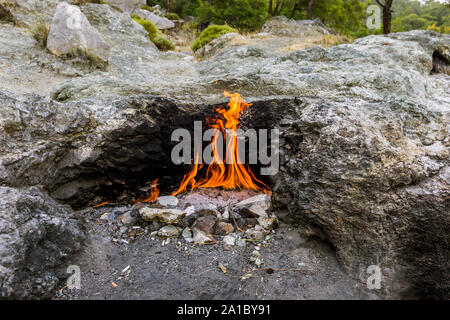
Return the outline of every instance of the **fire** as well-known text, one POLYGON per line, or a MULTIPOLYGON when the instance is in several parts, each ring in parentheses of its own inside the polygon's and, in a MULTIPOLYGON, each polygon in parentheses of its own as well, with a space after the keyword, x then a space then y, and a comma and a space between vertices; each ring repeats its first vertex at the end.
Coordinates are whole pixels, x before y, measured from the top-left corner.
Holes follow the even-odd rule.
POLYGON ((266 185, 255 177, 250 167, 238 162, 238 147, 236 131, 239 127, 239 118, 243 111, 252 105, 245 102, 239 93, 231 94, 225 91, 224 95, 229 98, 228 109, 219 107, 216 111, 223 118, 207 119, 212 128, 220 130, 225 145, 226 130, 233 135, 231 140, 230 138, 226 146, 226 160, 230 157, 231 161, 224 161, 216 150, 219 150, 218 145, 219 134, 215 135, 212 140, 212 152, 213 160, 208 166, 205 177, 196 181, 196 177, 203 165, 199 163, 201 151, 195 150, 195 158, 194 164, 190 171, 185 175, 178 189, 171 195, 176 195, 187 190, 190 185, 191 190, 198 188, 216 188, 221 187, 225 189, 250 189, 258 191, 268 189, 266 185))
POLYGON ((134 202, 135 203, 140 202, 149 203, 156 202, 157 199, 160 193, 160 191, 157 185, 159 178, 156 178, 151 184, 149 194, 146 199, 139 199, 134 202))

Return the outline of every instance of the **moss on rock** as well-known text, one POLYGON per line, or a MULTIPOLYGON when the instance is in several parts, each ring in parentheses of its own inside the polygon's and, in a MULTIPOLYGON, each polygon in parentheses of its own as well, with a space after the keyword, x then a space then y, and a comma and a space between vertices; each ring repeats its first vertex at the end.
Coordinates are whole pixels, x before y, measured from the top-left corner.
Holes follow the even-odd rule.
POLYGON ((238 32, 237 30, 227 25, 214 25, 207 27, 193 43, 191 47, 191 49, 195 52, 213 40, 225 34, 229 33, 238 32))

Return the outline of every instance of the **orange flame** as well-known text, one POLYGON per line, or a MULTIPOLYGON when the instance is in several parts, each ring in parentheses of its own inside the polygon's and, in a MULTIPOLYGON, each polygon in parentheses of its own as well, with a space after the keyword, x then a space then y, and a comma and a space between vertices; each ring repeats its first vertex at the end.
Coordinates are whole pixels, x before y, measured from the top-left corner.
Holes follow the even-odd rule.
POLYGON ((226 146, 226 159, 232 161, 224 161, 217 151, 218 149, 217 143, 219 136, 219 132, 214 136, 211 143, 213 159, 209 165, 206 172, 206 177, 202 178, 197 181, 195 179, 199 171, 202 167, 202 163, 199 166, 201 151, 195 149, 195 159, 194 164, 190 171, 185 175, 178 189, 171 195, 176 195, 187 190, 189 185, 192 190, 196 188, 214 188, 221 187, 225 189, 250 189, 258 191, 268 188, 264 183, 257 179, 249 167, 241 163, 238 163, 238 146, 236 132, 239 125, 239 118, 242 112, 247 108, 251 106, 251 104, 246 103, 238 93, 231 94, 225 91, 224 95, 230 99, 228 110, 224 108, 219 108, 216 110, 225 120, 225 125, 223 119, 206 119, 212 123, 210 127, 220 130, 225 138, 227 128, 232 137, 226 146))
POLYGON ((109 203, 111 201, 108 201, 104 202, 94 206, 94 208, 100 207, 105 205, 109 203))
POLYGON ((156 178, 152 183, 150 189, 150 194, 144 199, 139 199, 132 203, 142 202, 147 203, 151 203, 156 202, 157 199, 160 193, 160 191, 157 185, 159 178, 156 178))

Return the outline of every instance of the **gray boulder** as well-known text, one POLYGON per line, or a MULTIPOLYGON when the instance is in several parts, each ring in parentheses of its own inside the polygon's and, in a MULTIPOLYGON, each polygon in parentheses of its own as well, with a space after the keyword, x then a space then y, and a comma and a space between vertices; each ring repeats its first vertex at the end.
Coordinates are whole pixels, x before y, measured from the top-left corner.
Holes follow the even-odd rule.
POLYGON ((175 23, 172 21, 164 17, 162 17, 151 12, 147 10, 141 9, 140 8, 135 10, 134 9, 133 13, 138 15, 142 19, 150 20, 158 29, 163 30, 167 29, 171 29, 175 27, 175 23))
POLYGON ((303 38, 322 35, 327 34, 336 34, 335 31, 325 26, 319 19, 311 20, 297 20, 289 19, 284 16, 279 16, 273 18, 266 22, 262 28, 261 32, 268 33, 279 36, 287 37, 294 37, 303 38))
POLYGON ((57 6, 62 0, 0 0, 0 21, 5 21, 12 22, 18 26, 27 27, 31 27, 40 20, 44 19, 49 20, 53 15, 57 6))
POLYGON ((21 190, 0 186, 0 298, 49 298, 60 284, 57 268, 62 267, 65 273, 67 266, 61 265, 66 257, 80 249, 84 236, 78 220, 74 218, 73 213, 68 207, 60 205, 37 188, 23 189, 21 190))
POLYGON ((81 12, 77 6, 70 5, 65 2, 61 2, 57 7, 50 26, 50 30, 47 41, 47 47, 49 51, 58 56, 65 55, 70 55, 72 56, 82 54, 91 58, 95 61, 99 60, 105 64, 109 58, 109 46, 106 42, 101 34, 94 28, 90 24, 86 17, 81 12))

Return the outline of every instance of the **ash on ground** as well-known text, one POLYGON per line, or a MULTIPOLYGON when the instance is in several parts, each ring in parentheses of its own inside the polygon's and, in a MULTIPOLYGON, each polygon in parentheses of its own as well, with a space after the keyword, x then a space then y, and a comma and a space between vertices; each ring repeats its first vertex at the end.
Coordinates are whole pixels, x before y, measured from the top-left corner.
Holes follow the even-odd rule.
POLYGON ((56 294, 55 299, 255 299, 377 299, 376 295, 359 282, 352 279, 343 272, 336 260, 334 251, 326 243, 306 238, 287 224, 292 224, 286 212, 272 212, 270 195, 251 191, 228 191, 207 189, 176 196, 161 196, 155 204, 139 204, 117 207, 111 205, 86 209, 80 212, 85 218, 88 238, 82 251, 71 259, 70 263, 81 267, 81 289, 69 289, 65 286, 56 294))

